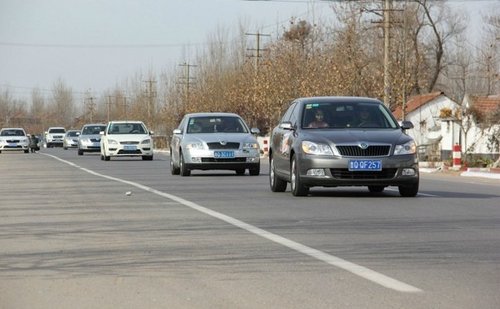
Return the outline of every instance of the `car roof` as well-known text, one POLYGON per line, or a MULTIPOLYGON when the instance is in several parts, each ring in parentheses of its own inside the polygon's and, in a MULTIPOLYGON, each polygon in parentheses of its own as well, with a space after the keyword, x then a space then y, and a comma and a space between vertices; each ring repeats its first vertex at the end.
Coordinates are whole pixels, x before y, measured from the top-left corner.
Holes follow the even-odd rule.
POLYGON ((187 117, 219 117, 228 116, 237 117, 241 118, 242 117, 235 113, 221 112, 201 112, 199 113, 191 113, 184 115, 187 117))
POLYGON ((24 130, 23 128, 15 127, 16 128, 12 127, 8 127, 4 128, 1 128, 0 130, 21 130, 25 131, 24 130))
POLYGON ((115 121, 110 121, 109 123, 113 124, 120 123, 143 123, 143 121, 133 120, 119 120, 115 121))
POLYGON ((342 96, 319 96, 315 97, 306 97, 298 98, 294 101, 298 101, 306 103, 339 102, 340 104, 340 102, 344 103, 349 102, 355 103, 356 102, 370 103, 379 104, 383 103, 379 100, 374 98, 364 97, 342 96))
POLYGON ((82 128, 88 126, 106 126, 106 124, 102 123, 91 123, 87 124, 84 124, 82 127, 82 128))

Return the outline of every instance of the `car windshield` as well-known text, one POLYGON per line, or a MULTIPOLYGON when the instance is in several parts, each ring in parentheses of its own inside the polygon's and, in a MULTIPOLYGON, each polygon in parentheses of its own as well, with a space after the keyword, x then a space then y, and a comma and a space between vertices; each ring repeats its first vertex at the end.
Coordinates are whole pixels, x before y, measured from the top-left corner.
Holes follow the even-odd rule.
POLYGON ((0 134, 2 136, 25 136, 25 134, 23 130, 13 129, 9 130, 2 130, 0 134))
POLYGON ((239 117, 227 116, 205 116, 201 117, 194 117, 189 119, 187 130, 187 134, 206 133, 248 133, 247 128, 239 117))
POLYGON ((78 136, 78 131, 69 131, 71 132, 67 132, 67 136, 69 136, 73 137, 78 136))
POLYGON ((85 126, 82 131, 82 135, 99 135, 101 131, 104 131, 106 127, 105 125, 101 126, 85 126))
POLYGON ((65 133, 65 129, 61 129, 63 128, 59 129, 50 129, 48 133, 52 133, 50 134, 57 133, 65 133))
POLYGON ((308 103, 304 105, 302 121, 302 128, 309 129, 327 129, 366 128, 389 128, 394 129, 398 127, 396 120, 390 115, 390 111, 381 104, 366 103, 360 102, 352 103, 354 102, 322 102, 320 103, 308 103))
POLYGON ((111 124, 108 130, 108 134, 146 134, 146 130, 142 124, 140 123, 115 123, 111 124))

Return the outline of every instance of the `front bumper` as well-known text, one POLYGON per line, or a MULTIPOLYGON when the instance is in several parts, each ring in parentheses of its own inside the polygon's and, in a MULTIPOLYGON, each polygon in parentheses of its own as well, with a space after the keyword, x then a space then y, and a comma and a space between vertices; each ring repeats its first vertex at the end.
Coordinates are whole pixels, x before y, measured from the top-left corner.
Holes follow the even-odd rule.
POLYGON ((112 157, 124 157, 147 156, 153 156, 153 149, 150 144, 146 145, 134 145, 137 147, 133 148, 127 147, 127 145, 123 145, 119 144, 120 145, 109 145, 106 155, 112 157))
POLYGON ((81 150, 87 152, 99 152, 101 148, 100 143, 101 142, 83 142, 81 140, 79 146, 78 144, 79 150, 81 150))
POLYGON ((415 155, 405 155, 384 157, 366 158, 380 160, 382 164, 382 171, 349 171, 348 166, 349 159, 366 159, 364 158, 336 158, 307 155, 302 155, 299 161, 299 168, 300 178, 303 184, 307 186, 323 186, 327 187, 340 186, 367 186, 371 185, 384 186, 407 186, 419 183, 419 176, 418 161, 415 155), (324 171, 324 175, 316 176, 308 174, 309 170, 319 169, 324 171))
POLYGON ((29 144, 27 143, 12 143, 10 144, 0 144, 0 151, 25 151, 29 149, 29 144))
POLYGON ((215 158, 214 152, 219 150, 187 150, 184 154, 184 163, 187 168, 193 170, 193 169, 204 170, 225 170, 248 169, 255 168, 260 166, 260 155, 258 149, 230 149, 234 152, 234 156, 227 158, 215 158))

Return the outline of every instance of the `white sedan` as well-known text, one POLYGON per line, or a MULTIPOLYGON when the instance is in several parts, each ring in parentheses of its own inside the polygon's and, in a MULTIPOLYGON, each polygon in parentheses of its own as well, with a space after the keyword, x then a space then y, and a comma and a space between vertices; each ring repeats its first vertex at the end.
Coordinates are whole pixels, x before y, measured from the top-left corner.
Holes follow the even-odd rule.
POLYGON ((29 138, 23 128, 2 128, 0 131, 0 153, 3 151, 10 151, 14 150, 23 151, 26 153, 29 153, 29 138))
POLYGON ((142 157, 143 160, 153 160, 153 141, 151 136, 153 132, 149 131, 143 122, 139 121, 110 121, 102 134, 100 145, 101 145, 101 160, 109 161, 111 157, 142 157))

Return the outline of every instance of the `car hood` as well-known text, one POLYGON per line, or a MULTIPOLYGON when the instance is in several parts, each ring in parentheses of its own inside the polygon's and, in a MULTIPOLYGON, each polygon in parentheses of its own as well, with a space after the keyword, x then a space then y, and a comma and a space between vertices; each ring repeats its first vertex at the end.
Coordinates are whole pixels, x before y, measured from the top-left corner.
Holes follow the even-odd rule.
POLYGON ((195 142, 203 142, 208 143, 224 141, 229 142, 245 143, 246 142, 257 142, 256 138, 250 134, 234 133, 222 133, 216 134, 210 133, 212 134, 188 134, 184 136, 183 140, 183 144, 195 142))
POLYGON ((148 134, 109 134, 106 136, 108 140, 111 139, 119 142, 132 141, 141 141, 147 139, 151 138, 150 137, 148 134))
POLYGON ((91 134, 87 135, 80 135, 79 138, 82 139, 100 139, 101 137, 101 135, 99 134, 91 134))
POLYGON ((356 144, 361 142, 383 144, 403 144, 413 139, 404 133, 399 129, 361 130, 363 129, 342 129, 340 130, 314 130, 314 132, 304 132, 302 140, 307 140, 315 142, 328 143, 328 144, 332 143, 337 145, 346 144, 356 144))

